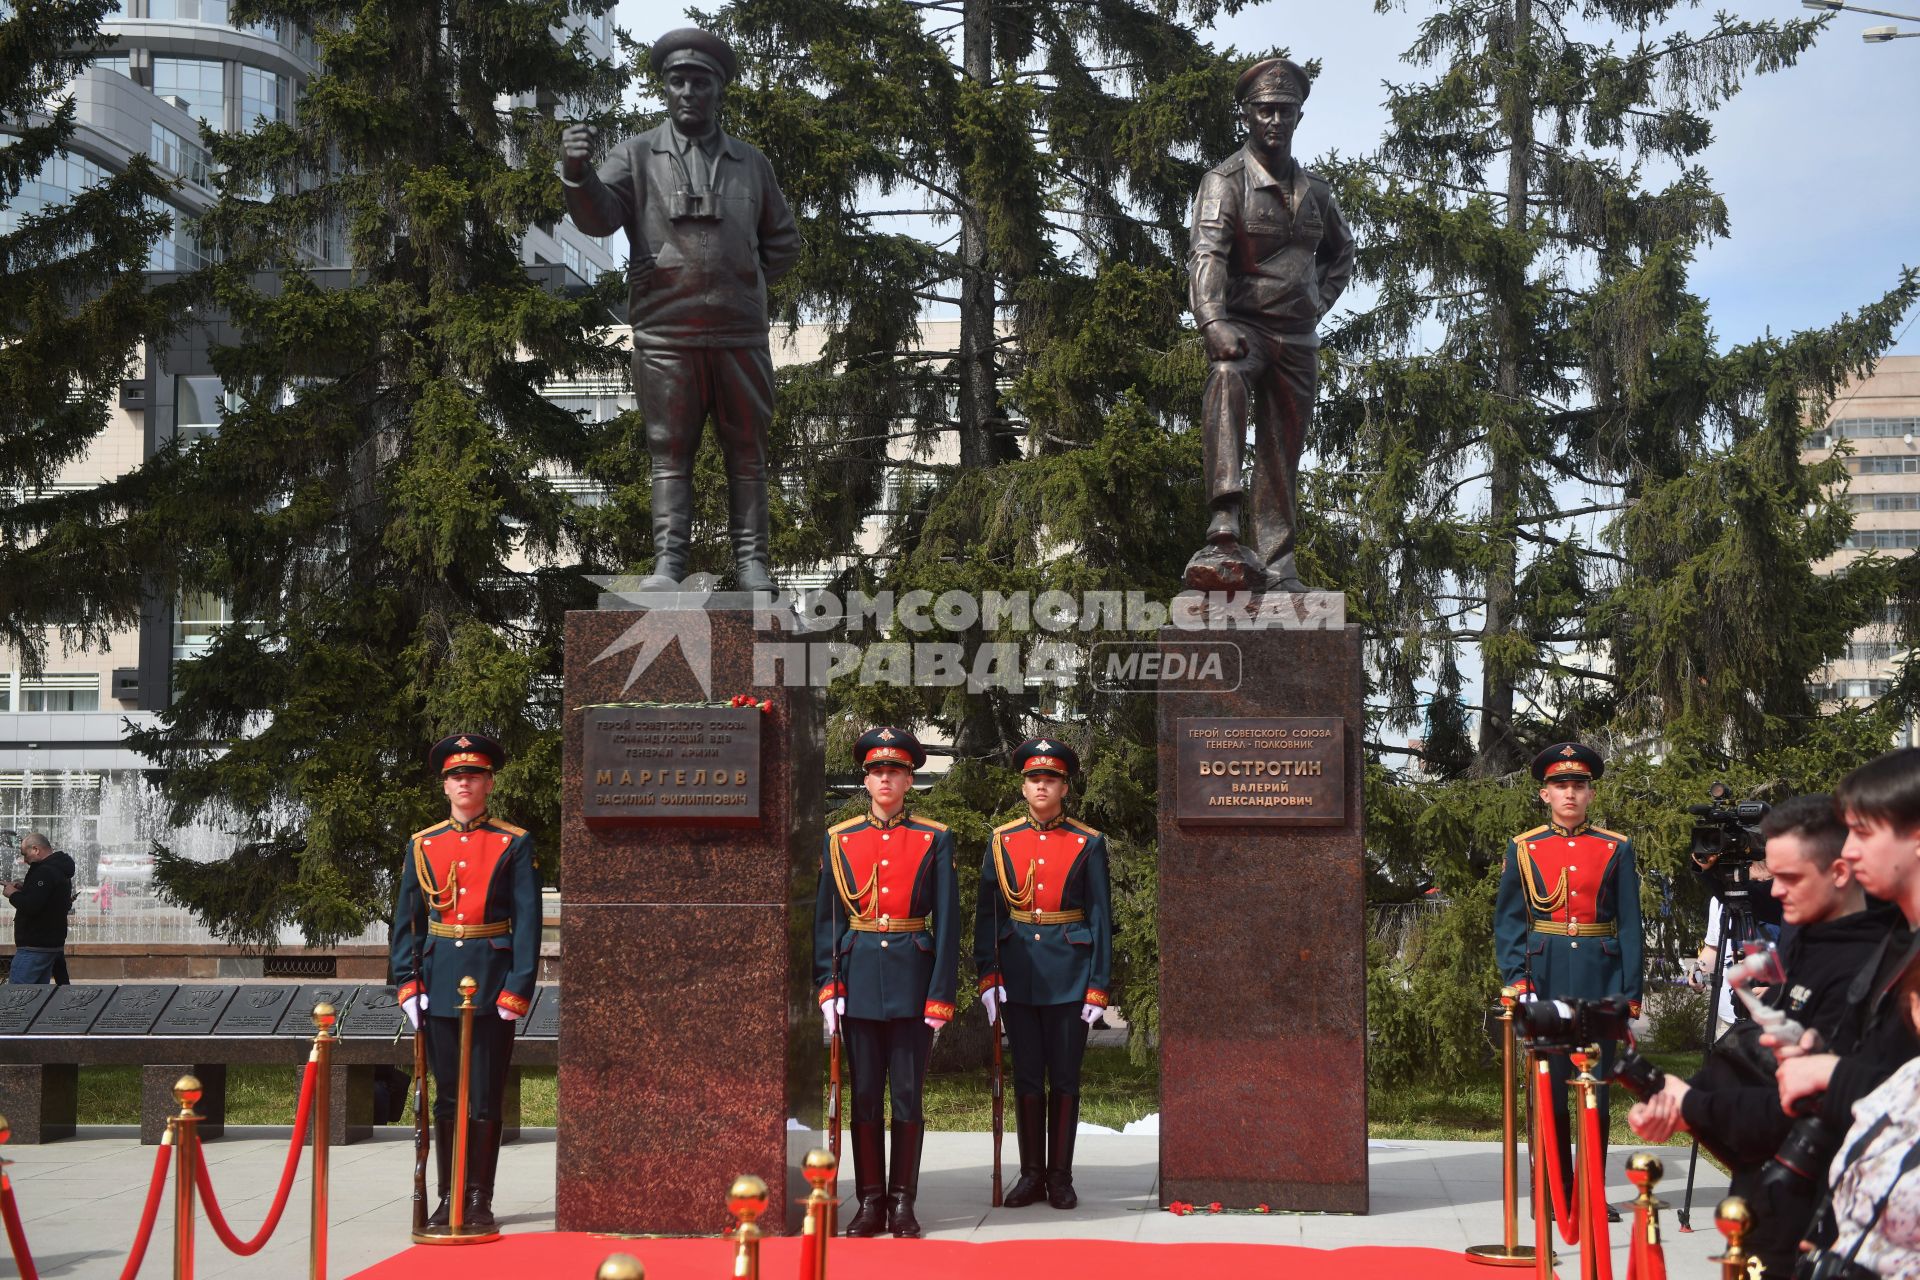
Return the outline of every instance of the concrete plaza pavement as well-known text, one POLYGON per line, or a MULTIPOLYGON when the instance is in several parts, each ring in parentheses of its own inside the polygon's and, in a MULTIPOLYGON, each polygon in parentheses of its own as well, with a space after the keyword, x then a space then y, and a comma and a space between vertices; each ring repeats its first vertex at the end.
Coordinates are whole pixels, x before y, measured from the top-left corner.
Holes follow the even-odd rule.
MULTIPOLYGON (((1331 1248, 1359 1245, 1420 1246, 1450 1250, 1501 1240, 1499 1149, 1495 1143, 1378 1140, 1370 1144, 1371 1212, 1367 1215, 1170 1215, 1157 1205, 1157 1137, 1087 1134, 1078 1140, 1076 1172, 1081 1208, 1066 1214, 1043 1205, 1014 1210, 988 1208, 990 1146, 982 1133, 929 1133, 925 1148, 919 1215, 928 1237, 977 1241, 1036 1238, 1265 1243, 1331 1248)), ((155 1148, 139 1146, 137 1128, 100 1127, 49 1145, 6 1148, 24 1225, 41 1275, 49 1280, 111 1280, 120 1274, 151 1176, 155 1148)), ((345 1278, 407 1247, 413 1163, 411 1129, 389 1125, 371 1140, 332 1151, 328 1275, 345 1278)), ((257 1230, 277 1185, 290 1129, 233 1127, 204 1148, 216 1194, 234 1231, 244 1239, 257 1230)), ((281 1224, 262 1252, 244 1260, 228 1253, 202 1218, 195 1229, 197 1277, 286 1277, 307 1275, 310 1186, 304 1159, 281 1224)), ((505 1232, 554 1230, 554 1131, 531 1130, 502 1151, 495 1208, 505 1232)), ((1681 1233, 1672 1213, 1663 1215, 1669 1275, 1705 1279, 1719 1274, 1706 1260, 1720 1249, 1711 1211, 1726 1189, 1726 1176, 1702 1160, 1693 1201, 1694 1232, 1681 1233)), ((159 1279, 172 1273, 171 1184, 140 1276, 159 1279)), ((1661 1197, 1678 1206, 1684 1187, 1686 1148, 1661 1149, 1667 1168, 1661 1197)), ((1634 1194, 1624 1175, 1627 1147, 1609 1160, 1608 1199, 1621 1204, 1634 1194)), ((1615 1275, 1627 1274, 1624 1224, 1613 1229, 1615 1275)), ((719 1218, 732 1170, 713 1170, 715 1213, 719 1218)), ((1560 1274, 1578 1274, 1576 1257, 1562 1246, 1560 1274)), ((0 1250, 0 1278, 18 1274, 0 1250)), ((1530 1243, 1531 1223, 1522 1217, 1522 1243, 1530 1243)))

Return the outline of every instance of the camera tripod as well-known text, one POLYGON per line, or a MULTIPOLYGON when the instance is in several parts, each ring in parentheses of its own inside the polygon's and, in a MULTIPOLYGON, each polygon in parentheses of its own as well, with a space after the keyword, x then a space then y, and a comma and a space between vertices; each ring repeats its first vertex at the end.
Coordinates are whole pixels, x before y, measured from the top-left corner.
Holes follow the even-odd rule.
MULTIPOLYGON (((1760 936, 1752 905, 1752 885, 1747 862, 1736 862, 1724 869, 1714 866, 1701 869, 1714 886, 1713 895, 1722 908, 1715 963, 1709 988, 1703 1043, 1710 1052, 1714 1043, 1718 1008, 1728 966, 1729 950, 1736 956, 1741 955, 1746 944, 1760 936)), ((1676 1215, 1681 1231, 1691 1231, 1690 1212, 1700 1150, 1697 1136, 1690 1135, 1690 1155, 1683 1203, 1676 1215)))

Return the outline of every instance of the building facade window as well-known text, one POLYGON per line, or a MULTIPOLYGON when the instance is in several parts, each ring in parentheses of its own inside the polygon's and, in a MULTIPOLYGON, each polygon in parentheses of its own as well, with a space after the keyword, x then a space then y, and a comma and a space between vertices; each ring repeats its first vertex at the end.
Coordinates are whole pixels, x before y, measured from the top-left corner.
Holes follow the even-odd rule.
POLYGON ((290 118, 291 85, 287 77, 259 68, 243 65, 239 67, 240 107, 238 126, 243 131, 252 132, 263 118, 268 124, 287 122, 290 118))
POLYGON ((71 854, 84 868, 84 851, 97 847, 100 816, 102 774, 77 771, 0 771, 0 826, 19 832, 37 831, 47 835, 55 847, 71 854))
POLYGON ((1851 509, 1858 511, 1870 511, 1883 512, 1920 510, 1920 493, 1906 492, 1902 493, 1881 493, 1877 494, 1855 493, 1849 495, 1851 509))
POLYGON ((176 604, 172 638, 172 656, 175 662, 190 661, 203 656, 221 632, 234 622, 230 600, 208 592, 188 592, 182 594, 176 604))
POLYGON ((1876 457, 1854 457, 1846 460, 1847 469, 1854 475, 1887 475, 1920 474, 1920 457, 1880 456, 1876 457))
POLYGON ((157 57, 153 58, 153 91, 158 96, 176 98, 184 102, 189 113, 216 130, 226 129, 225 102, 225 64, 219 61, 157 57))
POLYGON ((1885 529, 1881 530, 1855 530, 1843 546, 1847 549, 1860 550, 1896 550, 1920 548, 1920 529, 1885 529))
POLYGON ((149 156, 159 165, 175 175, 203 187, 210 187, 209 174, 210 156, 198 143, 189 141, 155 120, 150 126, 149 156))
POLYGON ((235 407, 235 398, 225 392, 218 377, 211 375, 179 375, 176 379, 175 408, 175 436, 184 443, 190 443, 217 435, 220 423, 228 409, 235 407))
POLYGON ((34 677, 23 676, 20 681, 21 711, 29 713, 99 711, 100 679, 98 673, 44 673, 34 677))

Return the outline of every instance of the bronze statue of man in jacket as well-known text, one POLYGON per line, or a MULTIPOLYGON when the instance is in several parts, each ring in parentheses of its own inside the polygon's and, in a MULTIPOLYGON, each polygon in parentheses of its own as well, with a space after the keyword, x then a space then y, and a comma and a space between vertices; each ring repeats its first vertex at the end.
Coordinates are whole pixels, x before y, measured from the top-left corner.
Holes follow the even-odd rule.
POLYGON ((774 591, 768 550, 767 439, 773 411, 773 372, 769 344, 768 289, 796 263, 802 246, 798 230, 765 155, 719 128, 719 106, 726 85, 737 77, 738 61, 728 44, 706 31, 685 27, 662 36, 651 49, 651 65, 663 83, 669 121, 615 145, 597 171, 590 165, 596 136, 589 126, 573 124, 562 133, 562 177, 567 205, 576 225, 592 236, 624 231, 629 239, 629 312, 633 333, 633 378, 646 428, 651 464, 654 566, 640 590, 672 590, 686 577, 692 517, 692 467, 707 417, 714 420, 728 475, 731 540, 738 590, 774 591))
POLYGON ((1211 514, 1206 546, 1188 563, 1185 583, 1198 590, 1306 591, 1296 566, 1298 468, 1317 390, 1318 322, 1350 282, 1356 245, 1326 179, 1295 161, 1291 142, 1311 86, 1303 69, 1287 59, 1268 59, 1252 66, 1239 78, 1236 94, 1249 135, 1243 148, 1204 176, 1194 204, 1189 262, 1191 307, 1211 361, 1202 408, 1204 462, 1211 514), (1253 424, 1252 548, 1241 546, 1241 513, 1248 490, 1244 464, 1249 418, 1253 424))

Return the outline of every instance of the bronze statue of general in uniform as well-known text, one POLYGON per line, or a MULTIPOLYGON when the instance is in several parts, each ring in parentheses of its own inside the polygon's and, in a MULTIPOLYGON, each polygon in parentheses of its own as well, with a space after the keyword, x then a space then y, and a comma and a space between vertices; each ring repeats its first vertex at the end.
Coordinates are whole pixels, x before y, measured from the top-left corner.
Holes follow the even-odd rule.
POLYGON ((692 515, 692 469, 706 418, 713 416, 729 482, 730 536, 739 590, 774 591, 768 551, 767 439, 773 411, 773 371, 769 347, 768 288, 794 265, 802 247, 797 227, 764 154, 718 127, 723 88, 737 76, 737 59, 728 44, 706 31, 686 27, 663 36, 651 49, 651 65, 664 84, 669 122, 615 145, 596 173, 590 164, 596 136, 587 125, 570 125, 562 136, 562 175, 566 201, 576 225, 591 235, 627 234, 634 382, 646 428, 651 464, 654 566, 640 590, 672 589, 686 577, 692 515))
POLYGON ((1355 243, 1325 178, 1300 166, 1290 148, 1311 85, 1303 69, 1285 58, 1257 62, 1239 78, 1236 96, 1249 134, 1244 148, 1206 174, 1194 203, 1189 263, 1190 303, 1211 361, 1202 410, 1205 470, 1211 514, 1206 546, 1187 565, 1186 584, 1194 589, 1305 591, 1296 567, 1298 465, 1309 426, 1317 384, 1318 322, 1351 281, 1355 243), (1241 546, 1241 513, 1248 490, 1244 459, 1249 419, 1253 422, 1252 548, 1241 546))

